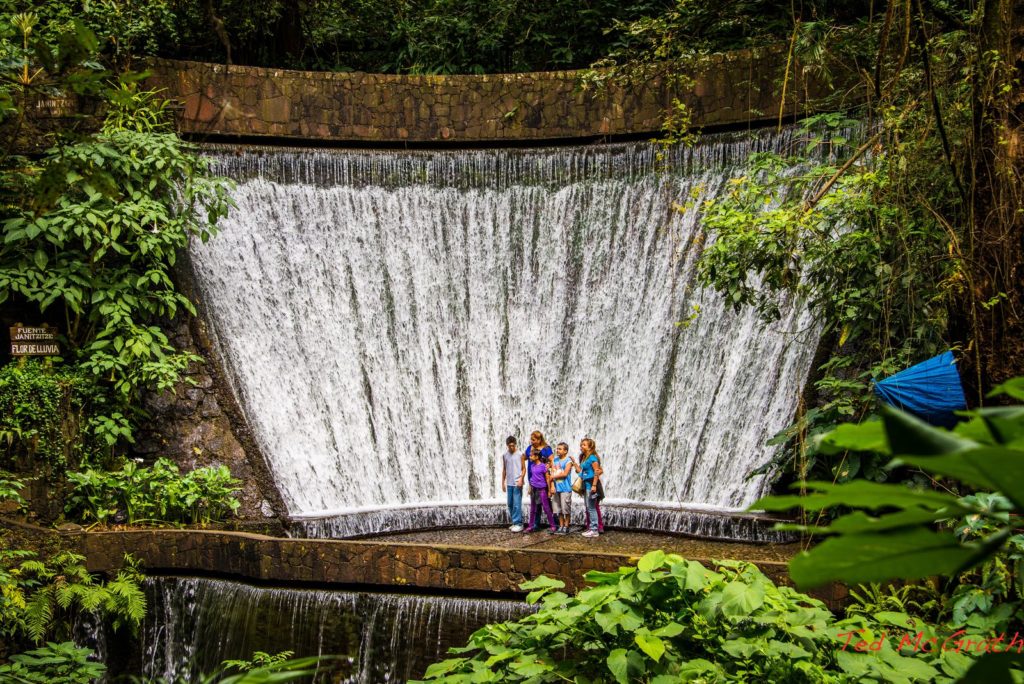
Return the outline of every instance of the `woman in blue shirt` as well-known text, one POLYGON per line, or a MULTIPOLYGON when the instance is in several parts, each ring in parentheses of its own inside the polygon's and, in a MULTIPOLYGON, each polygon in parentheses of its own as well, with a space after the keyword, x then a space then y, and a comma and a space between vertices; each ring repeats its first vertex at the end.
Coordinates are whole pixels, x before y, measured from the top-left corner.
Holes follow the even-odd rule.
POLYGON ((580 469, 580 478, 583 482, 584 490, 583 494, 586 506, 588 522, 588 528, 581 536, 588 537, 595 537, 599 536, 600 520, 600 511, 598 499, 598 488, 603 471, 600 462, 600 458, 596 452, 596 444, 592 438, 584 438, 580 444, 581 452, 579 465, 580 469))

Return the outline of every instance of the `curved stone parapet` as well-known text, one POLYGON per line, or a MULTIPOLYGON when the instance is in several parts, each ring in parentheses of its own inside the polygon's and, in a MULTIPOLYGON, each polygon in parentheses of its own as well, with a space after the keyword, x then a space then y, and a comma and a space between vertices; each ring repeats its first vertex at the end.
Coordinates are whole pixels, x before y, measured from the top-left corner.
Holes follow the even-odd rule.
MULTIPOLYGON (((580 89, 579 71, 566 71, 481 75, 394 75, 359 73, 310 72, 156 59, 150 66, 151 76, 148 82, 181 104, 177 122, 181 133, 212 138, 267 138, 344 143, 495 144, 631 136, 659 131, 667 108, 677 97, 689 106, 696 126, 711 127, 773 121, 780 116, 780 100, 778 94, 788 58, 784 48, 739 51, 707 57, 695 75, 695 87, 677 93, 660 77, 634 87, 611 83, 599 91, 580 89)), ((804 114, 809 103, 826 92, 821 84, 805 82, 799 69, 791 68, 783 115, 804 114)))
MULTIPOLYGON (((359 540, 290 539, 238 531, 159 528, 86 532, 76 525, 57 531, 0 517, 0 524, 49 547, 73 551, 85 556, 88 571, 111 575, 122 567, 126 553, 140 561, 147 574, 203 574, 285 586, 305 585, 412 589, 429 592, 522 594, 519 584, 543 574, 563 580, 570 592, 585 587, 584 574, 590 570, 611 571, 634 562, 647 551, 660 548, 713 567, 719 558, 741 558, 755 563, 773 582, 789 584, 786 560, 800 548, 794 545, 770 547, 714 543, 662 535, 624 534, 616 541, 603 537, 598 544, 572 536, 513 534, 503 530, 449 531, 359 540)), ((848 593, 842 585, 831 584, 810 593, 837 608, 848 593)))

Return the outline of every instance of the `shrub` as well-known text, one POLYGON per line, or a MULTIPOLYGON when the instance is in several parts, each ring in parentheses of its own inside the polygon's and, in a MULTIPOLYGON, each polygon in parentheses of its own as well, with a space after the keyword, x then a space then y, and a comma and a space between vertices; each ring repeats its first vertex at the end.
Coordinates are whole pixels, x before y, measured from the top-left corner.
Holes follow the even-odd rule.
POLYGON ((102 407, 102 396, 92 375, 76 368, 47 366, 44 362, 29 361, 25 363, 12 363, 0 368, 0 442, 3 446, 1 465, 16 470, 36 469, 49 476, 86 460, 100 448, 101 438, 91 417, 102 407))
POLYGON ((90 684, 101 678, 106 672, 106 667, 102 663, 89 661, 94 652, 86 648, 79 648, 72 642, 54 643, 50 642, 44 647, 11 656, 11 663, 0 666, 0 681, 11 682, 19 684, 90 684))
POLYGON ((69 474, 68 479, 72 489, 68 497, 65 510, 69 516, 82 522, 109 522, 121 511, 127 523, 160 522, 192 524, 224 520, 238 509, 239 503, 234 494, 238 491, 239 481, 232 477, 228 468, 224 466, 198 468, 182 476, 177 466, 167 459, 161 458, 151 467, 143 467, 131 460, 118 471, 90 469, 69 474))
POLYGON ((37 559, 34 552, 23 550, 2 550, 0 554, 0 636, 6 642, 31 641, 37 643, 54 636, 63 640, 70 637, 71 617, 75 611, 94 611, 111 620, 115 629, 125 626, 135 629, 144 617, 146 605, 145 597, 139 585, 142 577, 134 561, 126 556, 126 566, 114 579, 107 582, 99 582, 84 567, 84 556, 64 551, 45 562, 37 559))
POLYGON ((521 586, 533 590, 526 600, 541 603, 540 611, 519 621, 486 626, 472 635, 468 646, 451 650, 461 656, 432 665, 425 674, 428 680, 450 682, 649 682, 657 684, 684 681, 743 682, 826 682, 857 681, 952 682, 966 670, 971 658, 955 651, 901 653, 900 640, 911 628, 925 640, 938 635, 938 630, 901 612, 891 611, 836 620, 823 603, 788 587, 775 585, 750 562, 720 562, 715 570, 658 550, 642 557, 636 566, 620 568, 617 572, 589 572, 586 579, 594 584, 571 598, 561 591, 563 582, 542 577, 521 586), (855 647, 861 641, 878 646, 862 652, 855 647))

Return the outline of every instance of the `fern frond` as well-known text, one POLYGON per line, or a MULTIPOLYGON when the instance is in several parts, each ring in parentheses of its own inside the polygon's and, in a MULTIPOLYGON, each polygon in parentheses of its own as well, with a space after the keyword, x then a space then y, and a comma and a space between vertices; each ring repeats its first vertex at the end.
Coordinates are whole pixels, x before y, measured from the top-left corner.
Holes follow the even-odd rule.
POLYGON ((49 578, 55 576, 43 562, 36 560, 26 560, 21 563, 20 568, 21 573, 36 576, 43 578, 49 578))
POLYGON ((144 593, 135 582, 123 579, 120 576, 106 585, 111 597, 111 611, 123 619, 134 628, 138 626, 145 615, 147 605, 144 593))
POLYGON ((55 585, 56 603, 63 609, 68 609, 73 603, 77 590, 77 586, 64 583, 55 585))
POLYGON ((53 620, 53 600, 48 587, 35 592, 28 600, 25 611, 25 621, 28 634, 31 639, 38 643, 42 641, 48 630, 53 620))
POLYGON ((91 612, 100 608, 109 598, 109 592, 105 587, 87 586, 80 586, 77 592, 78 598, 78 604, 83 610, 91 612))

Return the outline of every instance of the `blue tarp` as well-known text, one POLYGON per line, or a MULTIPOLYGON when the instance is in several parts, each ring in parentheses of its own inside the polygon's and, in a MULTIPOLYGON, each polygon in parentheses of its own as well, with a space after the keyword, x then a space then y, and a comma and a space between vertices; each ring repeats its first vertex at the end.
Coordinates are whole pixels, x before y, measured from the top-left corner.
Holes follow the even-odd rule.
POLYGON ((953 411, 966 409, 966 402, 953 353, 948 351, 938 356, 913 366, 875 383, 874 390, 879 399, 892 406, 905 410, 934 425, 949 427, 958 421, 953 411))

